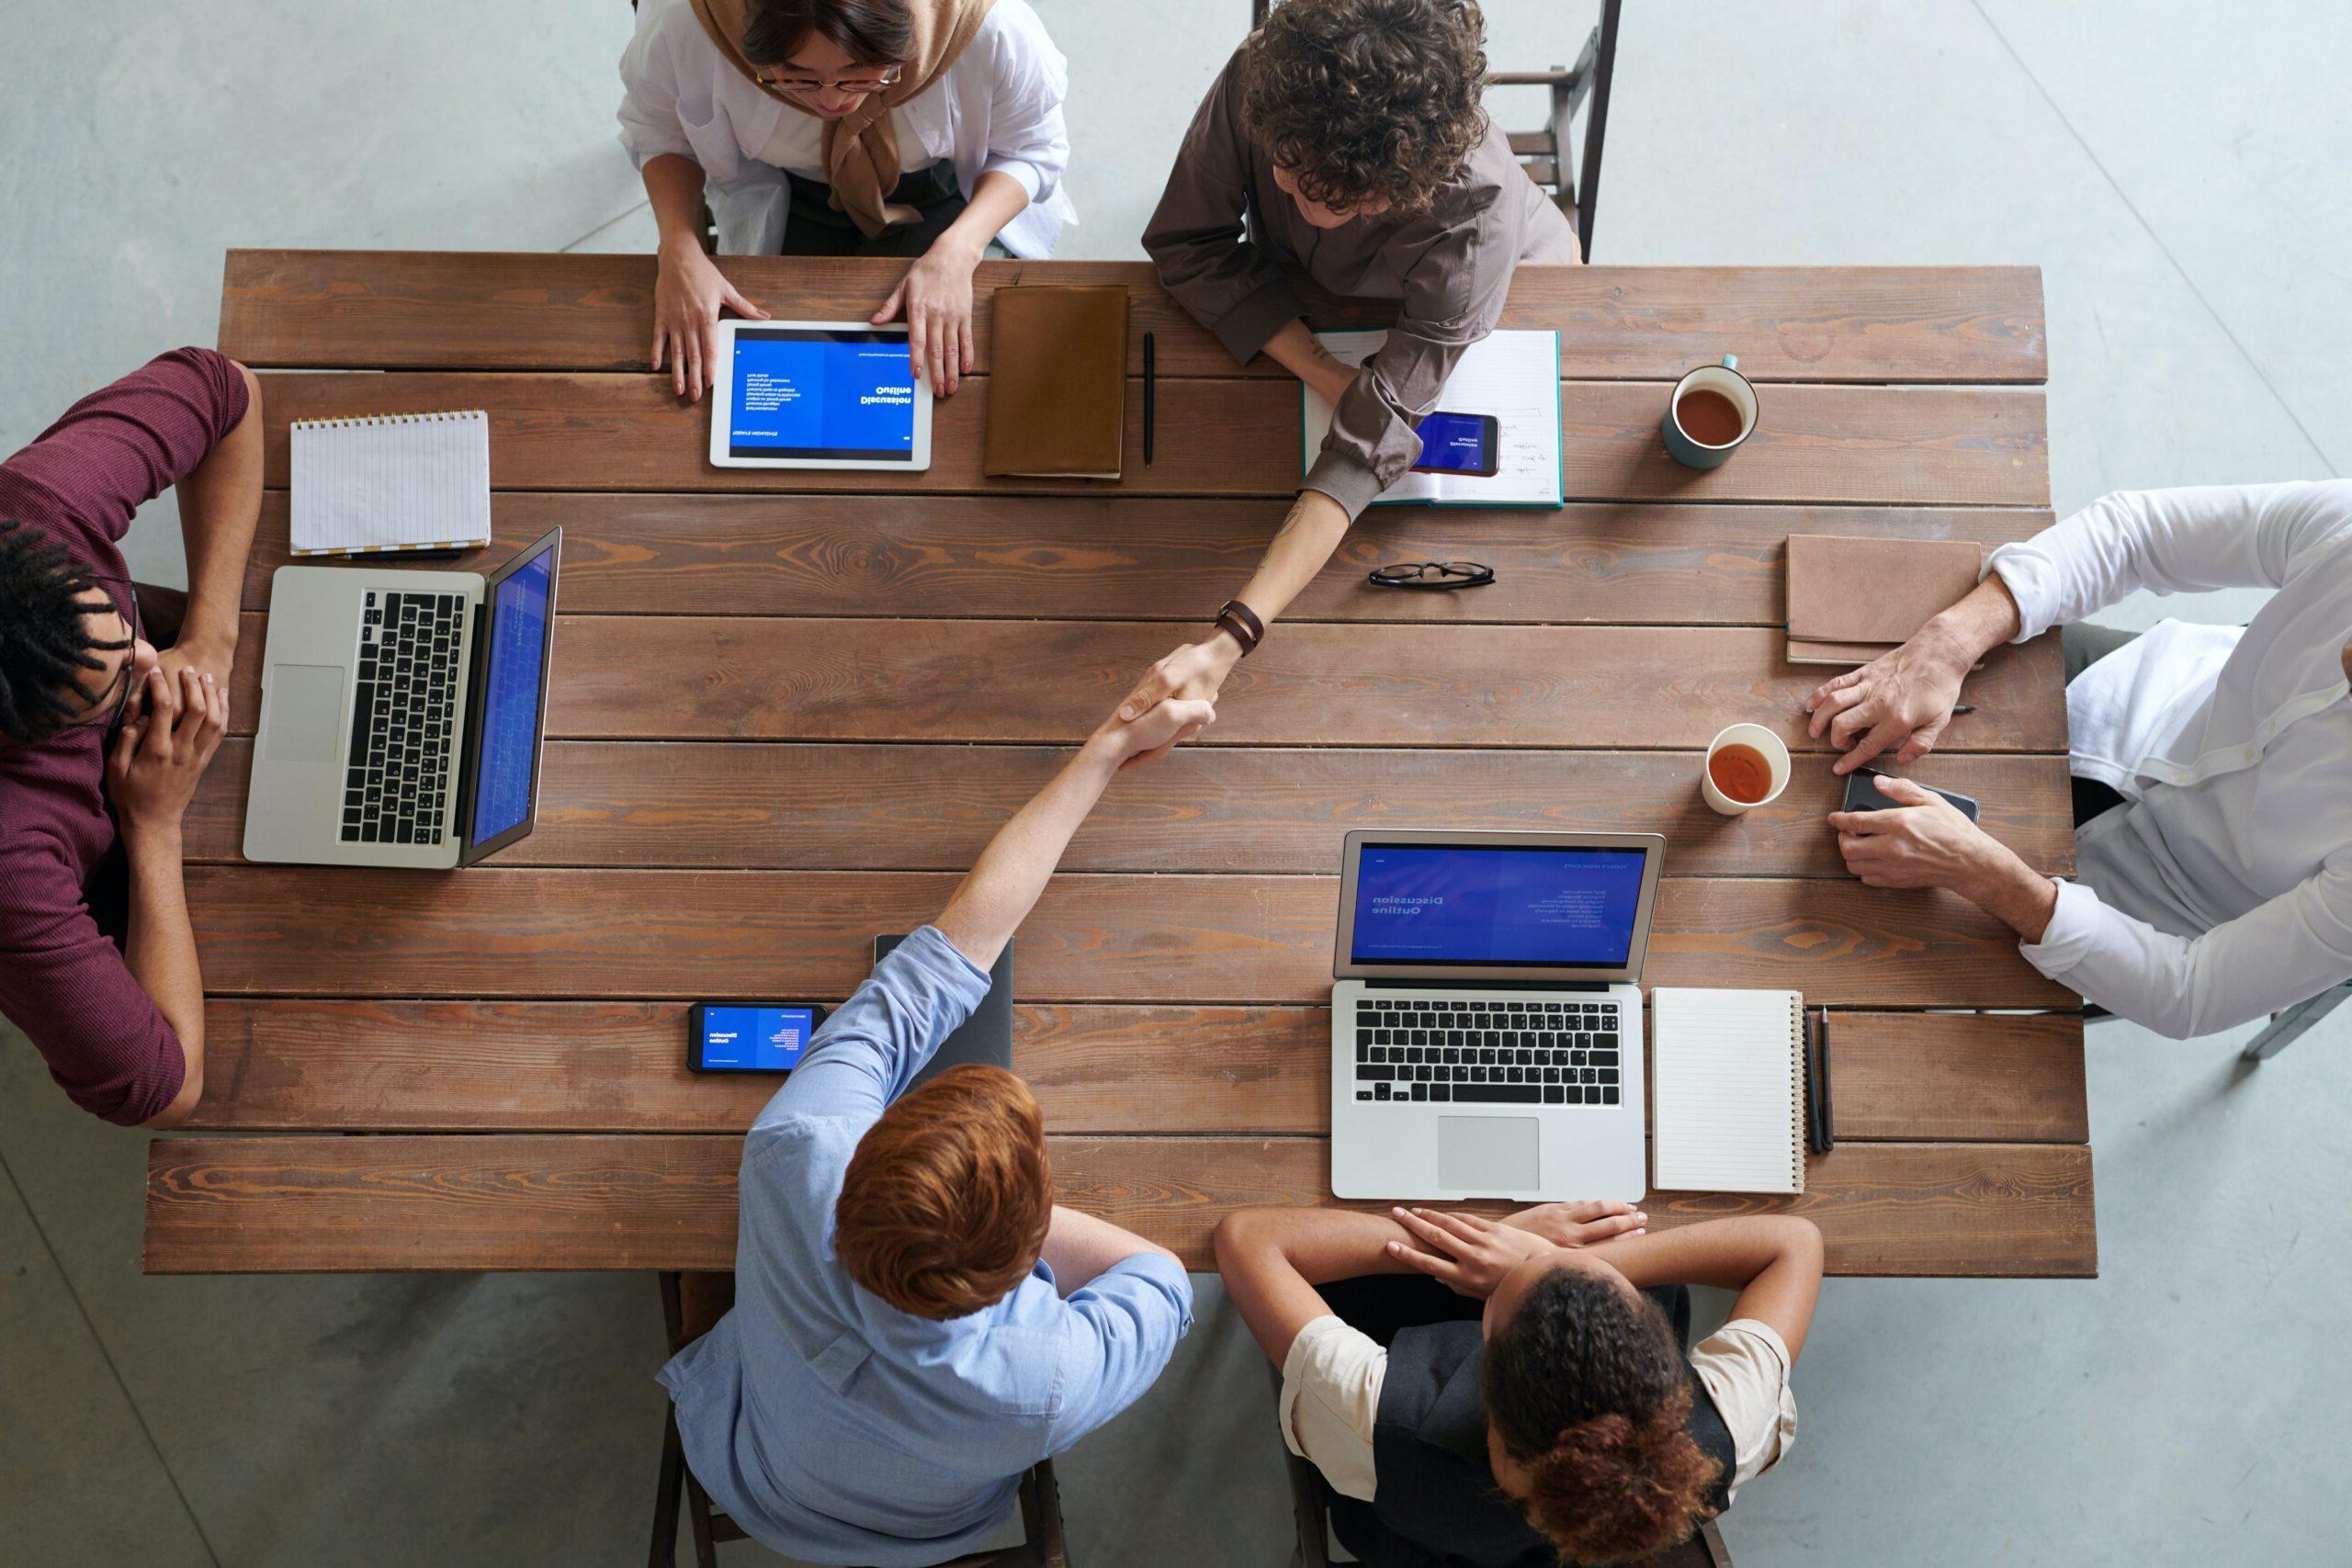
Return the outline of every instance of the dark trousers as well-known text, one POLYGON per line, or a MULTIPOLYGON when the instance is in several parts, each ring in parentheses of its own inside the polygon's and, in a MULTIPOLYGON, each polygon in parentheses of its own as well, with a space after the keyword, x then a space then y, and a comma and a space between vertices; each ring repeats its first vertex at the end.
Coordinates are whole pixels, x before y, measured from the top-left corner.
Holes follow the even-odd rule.
POLYGON ((926 169, 903 173, 888 201, 916 208, 918 220, 878 237, 866 237, 847 212, 832 209, 831 185, 788 174, 790 205, 782 248, 784 255, 920 257, 968 205, 960 190, 952 161, 943 160, 926 169))
MULTIPOLYGON (((2140 633, 2077 622, 2062 629, 2064 679, 2067 685, 2091 665, 2138 637, 2140 633)), ((2074 825, 2078 829, 2104 812, 2124 804, 2124 797, 2111 786, 2099 781, 2075 777, 2071 779, 2074 825)))

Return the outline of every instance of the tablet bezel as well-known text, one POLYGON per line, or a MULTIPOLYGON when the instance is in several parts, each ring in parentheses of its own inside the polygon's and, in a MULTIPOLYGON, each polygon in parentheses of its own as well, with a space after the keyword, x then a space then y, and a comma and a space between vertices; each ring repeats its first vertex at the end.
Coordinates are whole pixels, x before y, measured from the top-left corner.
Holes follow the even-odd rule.
POLYGON ((729 451, 732 417, 732 365, 738 331, 812 330, 852 334, 872 340, 908 340, 908 327, 903 322, 878 326, 865 321, 793 320, 749 321, 730 317, 718 322, 718 359, 711 391, 711 421, 708 449, 710 465, 719 468, 849 470, 896 473, 922 473, 931 466, 933 399, 928 380, 915 378, 911 459, 904 463, 871 458, 741 457, 729 451))

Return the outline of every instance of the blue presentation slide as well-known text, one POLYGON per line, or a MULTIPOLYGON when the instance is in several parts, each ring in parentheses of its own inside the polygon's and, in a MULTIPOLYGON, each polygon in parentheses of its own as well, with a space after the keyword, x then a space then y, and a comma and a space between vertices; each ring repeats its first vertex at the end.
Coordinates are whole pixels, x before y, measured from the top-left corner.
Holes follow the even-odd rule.
POLYGON ((1628 962, 1645 858, 1640 851, 1364 845, 1358 866, 1352 961, 1376 963, 1617 966, 1628 962))
POLYGON ((703 1013, 702 1065, 707 1068, 764 1070, 785 1070, 793 1067, 810 1041, 812 1012, 808 1008, 730 1006, 707 1006, 703 1013))
POLYGON ((484 677, 472 841, 478 844, 523 823, 530 813, 543 663, 546 652, 553 556, 549 551, 518 569, 497 586, 490 632, 492 639, 484 677))
POLYGON ((1480 417, 1436 412, 1425 417, 1415 429, 1423 447, 1417 466, 1476 472, 1487 467, 1483 437, 1486 424, 1480 417))
POLYGON ((823 331, 780 329, 770 331, 739 331, 734 346, 729 446, 732 456, 912 461, 915 388, 904 339, 875 341, 823 331))

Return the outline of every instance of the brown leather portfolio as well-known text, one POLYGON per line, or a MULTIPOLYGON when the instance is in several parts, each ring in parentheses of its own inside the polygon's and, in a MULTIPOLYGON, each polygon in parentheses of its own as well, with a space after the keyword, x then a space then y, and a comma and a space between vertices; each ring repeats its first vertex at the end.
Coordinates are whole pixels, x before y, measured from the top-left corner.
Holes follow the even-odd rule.
POLYGON ((992 320, 984 474, 993 477, 1054 477, 1115 479, 1121 475, 1125 429, 1127 297, 1123 287, 1022 285, 996 289, 989 299, 992 320))
POLYGON ((1788 660, 1793 663, 1863 664, 1906 640, 1932 617, 1967 595, 1981 579, 1984 548, 1978 542, 1791 535, 1787 548, 1788 660))

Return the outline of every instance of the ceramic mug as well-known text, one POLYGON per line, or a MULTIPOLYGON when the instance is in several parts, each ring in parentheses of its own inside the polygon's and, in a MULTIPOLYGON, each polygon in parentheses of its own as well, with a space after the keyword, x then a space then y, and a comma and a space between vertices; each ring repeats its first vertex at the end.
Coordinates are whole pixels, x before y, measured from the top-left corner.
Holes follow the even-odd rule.
POLYGON ((1725 355, 1719 365, 1700 367, 1688 372, 1675 384, 1662 426, 1667 451, 1677 461, 1694 468, 1711 468, 1724 463, 1752 433, 1758 421, 1758 405, 1755 388, 1738 370, 1736 355, 1725 355), (1729 440, 1713 444, 1700 440, 1683 428, 1679 419, 1684 398, 1695 391, 1714 392, 1728 400, 1738 412, 1740 423, 1736 434, 1729 440))
POLYGON ((1792 773, 1792 756, 1783 741, 1770 730, 1754 724, 1742 723, 1730 726, 1719 732, 1709 744, 1701 774, 1702 794, 1708 807, 1724 816, 1736 816, 1776 800, 1784 790, 1792 773), (1743 800, 1729 795, 1716 786, 1713 776, 1716 753, 1730 746, 1747 747, 1760 755, 1769 771, 1769 786, 1758 799, 1743 800))

